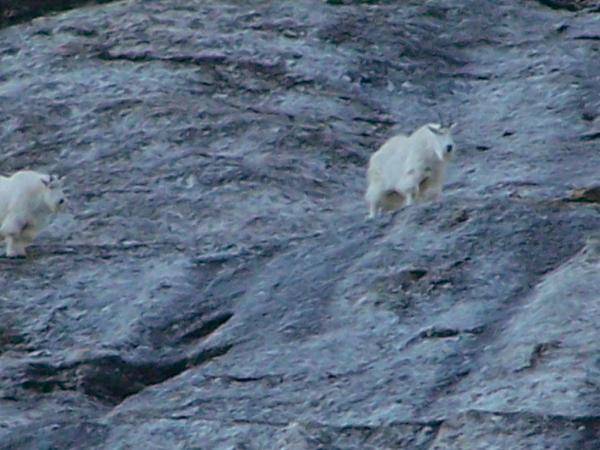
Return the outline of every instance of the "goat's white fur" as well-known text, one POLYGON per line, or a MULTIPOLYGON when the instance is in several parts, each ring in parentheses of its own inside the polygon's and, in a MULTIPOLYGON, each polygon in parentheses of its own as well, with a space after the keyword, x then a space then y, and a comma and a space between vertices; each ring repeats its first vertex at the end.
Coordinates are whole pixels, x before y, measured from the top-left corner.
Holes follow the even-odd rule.
POLYGON ((373 218, 381 209, 392 210, 421 201, 437 199, 440 197, 447 164, 454 152, 454 143, 451 132, 454 125, 446 127, 439 124, 429 123, 421 127, 408 136, 400 134, 388 139, 370 158, 367 173, 368 186, 366 192, 365 197, 369 210, 369 218, 373 218))
POLYGON ((11 257, 25 256, 27 247, 37 235, 50 221, 52 215, 60 210, 65 201, 60 181, 58 177, 23 169, 9 177, 0 176, 0 237, 4 237, 6 244, 6 256, 11 257))

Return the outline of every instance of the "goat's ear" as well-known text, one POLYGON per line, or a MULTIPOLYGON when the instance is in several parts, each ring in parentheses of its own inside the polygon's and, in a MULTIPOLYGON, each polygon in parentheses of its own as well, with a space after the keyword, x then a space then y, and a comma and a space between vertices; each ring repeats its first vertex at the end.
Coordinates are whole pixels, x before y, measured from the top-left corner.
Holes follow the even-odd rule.
POLYGON ((438 111, 437 114, 439 122, 440 128, 444 128, 444 122, 443 117, 440 111, 438 111))
POLYGON ((50 177, 49 179, 43 178, 41 178, 41 182, 43 183, 45 187, 49 187, 50 183, 51 185, 52 178, 50 177))
POLYGON ((61 184, 63 180, 63 177, 61 177, 55 174, 51 174, 53 175, 50 175, 49 186, 57 186, 61 184))
POLYGON ((441 134, 441 130, 438 128, 434 126, 428 125, 428 129, 433 132, 433 133, 437 135, 441 134))

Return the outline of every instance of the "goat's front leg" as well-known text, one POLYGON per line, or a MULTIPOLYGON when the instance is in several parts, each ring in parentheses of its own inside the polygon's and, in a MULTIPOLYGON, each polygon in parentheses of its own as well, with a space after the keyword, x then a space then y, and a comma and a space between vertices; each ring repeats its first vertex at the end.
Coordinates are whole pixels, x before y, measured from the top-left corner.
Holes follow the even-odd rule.
POLYGON ((10 236, 6 236, 6 256, 10 258, 22 257, 26 257, 26 252, 25 247, 26 249, 27 242, 19 239, 19 238, 12 235, 8 235, 10 236))
POLYGON ((405 205, 409 206, 415 203, 419 197, 420 189, 420 175, 417 171, 413 169, 408 171, 404 179, 396 185, 396 191, 400 192, 404 195, 405 199, 405 205))

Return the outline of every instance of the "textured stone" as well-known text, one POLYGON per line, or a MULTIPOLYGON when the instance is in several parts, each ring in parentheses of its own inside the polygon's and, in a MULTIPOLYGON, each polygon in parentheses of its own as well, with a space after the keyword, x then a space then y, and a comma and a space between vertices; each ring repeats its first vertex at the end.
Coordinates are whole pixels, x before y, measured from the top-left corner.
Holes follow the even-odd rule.
POLYGON ((82 8, 0 29, 0 167, 3 174, 26 167, 66 174, 70 206, 37 240, 26 260, 0 259, 0 448, 405 449, 591 449, 600 448, 599 348, 597 325, 600 321, 599 203, 568 201, 572 192, 596 192, 600 159, 595 133, 599 104, 598 15, 586 8, 576 13, 534 2, 451 0, 390 2, 135 0, 82 8), (457 157, 450 168, 442 202, 415 205, 368 223, 363 198, 367 157, 393 133, 410 131, 441 113, 457 120, 457 157))

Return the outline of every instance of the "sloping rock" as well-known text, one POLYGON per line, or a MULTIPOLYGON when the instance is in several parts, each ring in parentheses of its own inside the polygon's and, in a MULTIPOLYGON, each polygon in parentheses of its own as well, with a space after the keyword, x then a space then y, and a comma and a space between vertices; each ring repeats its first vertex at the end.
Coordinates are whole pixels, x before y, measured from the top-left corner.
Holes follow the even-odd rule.
POLYGON ((26 167, 66 174, 71 206, 40 236, 26 261, 0 260, 0 448, 415 449, 567 448, 592 449, 600 447, 599 348, 598 338, 600 278, 597 238, 600 222, 597 203, 563 202, 574 186, 596 186, 600 161, 597 140, 582 139, 597 117, 600 64, 598 41, 580 37, 598 35, 599 14, 548 8, 536 2, 491 1, 324 2, 136 0, 83 8, 0 30, 0 169, 4 174, 26 167), (367 157, 392 134, 437 119, 438 111, 457 119, 459 152, 450 170, 442 202, 416 205, 368 222, 363 198, 367 157))

